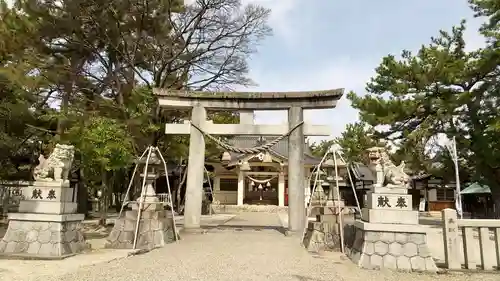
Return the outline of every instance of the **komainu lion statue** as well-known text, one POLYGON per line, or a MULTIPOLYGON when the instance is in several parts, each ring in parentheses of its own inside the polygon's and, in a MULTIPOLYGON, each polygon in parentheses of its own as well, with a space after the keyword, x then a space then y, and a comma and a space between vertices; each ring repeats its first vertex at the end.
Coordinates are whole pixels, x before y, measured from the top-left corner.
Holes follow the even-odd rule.
POLYGON ((70 171, 74 156, 74 146, 70 145, 56 144, 54 149, 47 159, 41 154, 39 158, 39 163, 37 167, 36 166, 33 173, 35 181, 67 181, 69 176, 70 171))
POLYGON ((403 160, 400 165, 396 166, 390 159, 388 153, 384 147, 375 147, 368 149, 370 161, 375 164, 376 176, 376 180, 375 187, 400 188, 410 188, 410 177, 406 174, 404 170, 405 166, 405 162, 403 160))

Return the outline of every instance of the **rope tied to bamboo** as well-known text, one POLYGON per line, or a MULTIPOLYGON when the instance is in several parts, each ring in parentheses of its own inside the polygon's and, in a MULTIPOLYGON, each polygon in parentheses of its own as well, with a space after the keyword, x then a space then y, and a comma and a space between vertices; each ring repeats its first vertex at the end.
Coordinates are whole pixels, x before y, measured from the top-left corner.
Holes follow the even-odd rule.
POLYGON ((295 130, 299 127, 304 124, 304 120, 290 129, 287 133, 280 136, 273 140, 262 145, 250 148, 241 148, 235 147, 226 143, 219 139, 204 131, 199 127, 191 122, 190 124, 208 138, 213 141, 219 146, 227 151, 235 153, 248 154, 256 154, 264 152, 269 151, 269 149, 275 145, 280 141, 291 134, 295 130))

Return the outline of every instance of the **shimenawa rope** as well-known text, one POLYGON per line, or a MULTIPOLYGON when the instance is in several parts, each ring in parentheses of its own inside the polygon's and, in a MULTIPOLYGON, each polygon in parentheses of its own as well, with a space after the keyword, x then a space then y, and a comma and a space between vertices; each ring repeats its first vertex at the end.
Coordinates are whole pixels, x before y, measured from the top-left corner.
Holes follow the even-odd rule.
POLYGON ((267 151, 276 144, 283 139, 288 136, 296 129, 305 122, 302 121, 289 130, 286 134, 282 135, 271 141, 263 145, 251 148, 240 148, 232 146, 209 134, 205 132, 200 128, 196 124, 190 123, 193 127, 200 131, 203 135, 207 137, 213 141, 222 148, 228 151, 236 153, 247 154, 256 154, 267 151))

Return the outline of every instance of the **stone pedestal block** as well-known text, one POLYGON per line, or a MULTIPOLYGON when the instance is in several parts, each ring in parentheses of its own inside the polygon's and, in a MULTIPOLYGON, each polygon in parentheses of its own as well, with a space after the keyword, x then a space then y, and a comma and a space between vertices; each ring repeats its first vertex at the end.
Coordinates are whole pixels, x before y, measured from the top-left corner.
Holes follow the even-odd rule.
POLYGON ((410 224, 417 225, 419 222, 419 211, 399 210, 390 210, 374 209, 362 208, 362 217, 363 221, 374 223, 400 224, 410 224))
MULTIPOLYGON (((163 246, 176 240, 175 238, 179 238, 178 234, 174 234, 173 219, 170 211, 150 211, 146 210, 141 213, 136 248, 149 250, 163 246)), ((126 211, 124 215, 116 221, 113 229, 107 239, 106 248, 125 249, 132 249, 133 245, 137 222, 138 214, 138 210, 132 210, 130 211, 126 211)))
POLYGON ((359 221, 355 221, 355 238, 348 247, 348 255, 352 261, 362 268, 369 269, 389 269, 407 271, 418 271, 437 272, 437 267, 432 257, 426 242, 426 232, 425 228, 415 225, 389 224, 378 224, 359 221))
POLYGON ((338 225, 336 224, 320 222, 309 222, 308 227, 303 240, 303 244, 308 251, 318 253, 327 250, 340 250, 340 238, 338 225))
POLYGON ((76 199, 76 191, 74 188, 70 188, 69 182, 49 181, 37 181, 32 185, 28 186, 23 189, 24 200, 21 201, 19 205, 19 213, 29 213, 52 214, 75 214, 77 209, 77 204, 74 199, 76 199))
POLYGON ((303 244, 309 252, 319 252, 327 250, 340 250, 340 224, 339 217, 340 207, 322 207, 318 209, 318 214, 316 216, 316 222, 309 222, 305 235, 303 238, 303 244))
POLYGON ((401 194, 405 195, 408 193, 408 189, 405 187, 390 187, 392 188, 386 187, 374 187, 372 191, 377 194, 384 194, 382 193, 389 194, 401 194))
POLYGON ((0 243, 0 254, 7 255, 13 257, 21 257, 39 259, 58 259, 68 257, 78 253, 88 248, 85 242, 83 234, 81 230, 81 222, 84 218, 84 214, 68 214, 64 215, 48 214, 39 214, 13 213, 9 215, 9 222, 7 231, 0 243))
POLYGON ((367 192, 367 208, 372 209, 385 209, 406 210, 412 210, 412 196, 404 194, 383 193, 379 193, 367 192))

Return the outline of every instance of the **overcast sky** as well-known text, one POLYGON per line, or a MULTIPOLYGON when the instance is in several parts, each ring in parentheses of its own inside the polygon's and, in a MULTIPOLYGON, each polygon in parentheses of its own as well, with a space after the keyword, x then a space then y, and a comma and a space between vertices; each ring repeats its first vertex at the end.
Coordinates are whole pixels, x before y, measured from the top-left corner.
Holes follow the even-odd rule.
MULTIPOLYGON (((466 38, 470 48, 477 48, 483 44, 483 40, 477 33, 480 22, 474 18, 466 0, 421 0, 417 1, 383 0, 372 1, 366 0, 341 1, 337 0, 243 0, 244 3, 258 3, 272 10, 270 22, 275 34, 266 40, 250 61, 251 77, 260 86, 249 89, 237 89, 240 90, 279 91, 316 90, 343 88, 363 94, 365 85, 384 55, 393 54, 398 55, 403 49, 418 50, 421 45, 429 43, 431 36, 436 36, 440 29, 450 30, 452 26, 459 24, 461 19, 468 19, 468 30, 466 38)), ((331 125, 333 137, 338 136, 344 129, 347 124, 358 120, 358 112, 351 107, 349 102, 344 96, 335 109, 306 112, 305 120, 311 123, 331 125)), ((257 123, 274 124, 286 122, 286 112, 259 112, 256 119, 257 123)))

